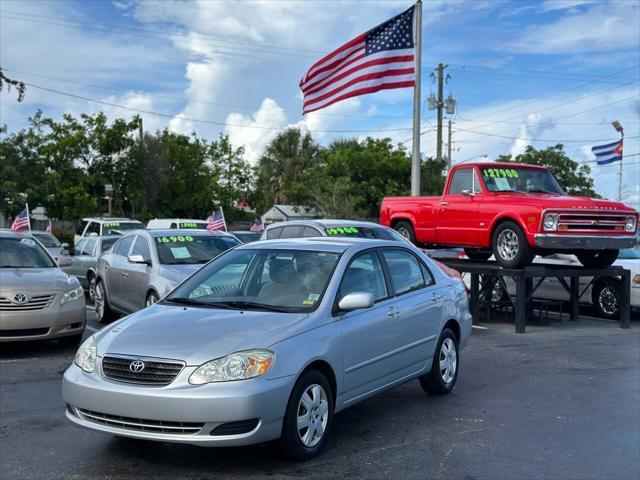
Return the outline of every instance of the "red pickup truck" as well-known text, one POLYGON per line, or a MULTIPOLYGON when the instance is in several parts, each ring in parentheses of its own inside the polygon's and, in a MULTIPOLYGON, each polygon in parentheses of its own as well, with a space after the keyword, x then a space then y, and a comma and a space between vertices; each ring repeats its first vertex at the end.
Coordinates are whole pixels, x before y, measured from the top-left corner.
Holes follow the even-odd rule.
POLYGON ((413 242, 430 247, 463 247, 468 257, 475 260, 486 260, 493 254, 502 267, 513 268, 530 264, 536 254, 543 255, 560 252, 573 252, 584 266, 599 267, 611 265, 616 258, 619 249, 635 247, 638 214, 634 209, 618 202, 566 195, 553 175, 545 167, 508 163, 471 163, 452 167, 446 182, 442 197, 384 197, 381 207, 380 223, 393 228, 413 242))

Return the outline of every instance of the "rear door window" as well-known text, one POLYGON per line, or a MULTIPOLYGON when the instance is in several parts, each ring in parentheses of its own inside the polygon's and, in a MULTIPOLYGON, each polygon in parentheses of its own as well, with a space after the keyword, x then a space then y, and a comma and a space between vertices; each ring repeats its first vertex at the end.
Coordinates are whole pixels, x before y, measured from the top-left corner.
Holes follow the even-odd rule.
POLYGON ((92 238, 88 239, 82 251, 82 255, 87 256, 93 256, 93 254, 96 242, 96 239, 92 238))
POLYGON ((304 229, 302 235, 304 237, 315 237, 322 236, 322 234, 316 229, 312 227, 304 227, 304 229))
POLYGON ((280 238, 281 235, 283 230, 283 227, 274 227, 276 228, 272 228, 267 231, 267 239, 276 239, 280 238))
POLYGON ((285 226, 281 234, 280 238, 298 238, 302 237, 302 231, 304 227, 302 226, 296 225, 292 225, 294 226, 285 226))

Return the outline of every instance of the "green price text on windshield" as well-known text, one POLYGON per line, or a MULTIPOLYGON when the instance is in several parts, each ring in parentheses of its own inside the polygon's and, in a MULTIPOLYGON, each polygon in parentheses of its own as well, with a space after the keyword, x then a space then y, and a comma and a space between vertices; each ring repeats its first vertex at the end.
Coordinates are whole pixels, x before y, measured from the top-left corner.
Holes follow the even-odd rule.
POLYGON ((191 242, 194 240, 192 236, 167 236, 163 237, 157 237, 156 240, 159 243, 178 243, 191 242))
POLYGON ((483 176, 487 177, 496 178, 518 178, 518 173, 516 169, 494 168, 486 168, 482 170, 483 176))
POLYGON ((358 229, 354 227, 338 227, 334 228, 330 228, 326 229, 326 233, 329 235, 350 234, 355 234, 360 233, 358 229))

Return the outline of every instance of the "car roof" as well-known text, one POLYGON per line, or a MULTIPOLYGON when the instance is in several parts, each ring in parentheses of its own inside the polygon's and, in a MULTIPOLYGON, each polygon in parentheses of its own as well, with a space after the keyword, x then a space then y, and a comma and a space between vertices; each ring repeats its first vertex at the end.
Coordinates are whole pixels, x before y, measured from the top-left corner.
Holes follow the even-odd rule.
POLYGON ((361 246, 372 247, 388 247, 408 246, 401 242, 382 240, 377 240, 354 237, 306 237, 302 238, 296 238, 265 240, 248 244, 243 244, 235 248, 238 249, 252 249, 301 250, 331 252, 342 253, 352 248, 361 246))
POLYGON ((144 232, 153 237, 168 236, 187 235, 200 234, 206 234, 214 236, 231 237, 235 238, 233 235, 227 232, 220 231, 208 232, 204 229, 161 229, 145 230, 139 229, 141 230, 134 230, 130 232, 127 232, 127 235, 137 232, 144 232))
POLYGON ((208 220, 199 219, 179 218, 175 217, 177 218, 156 218, 149 220, 149 222, 156 221, 167 221, 171 222, 175 221, 178 222, 202 222, 206 223, 207 221, 208 220))
POLYGON ((373 222, 352 220, 334 219, 316 219, 312 220, 296 220, 280 222, 268 225, 267 228, 273 228, 277 226, 302 225, 320 227, 332 227, 347 226, 364 228, 365 227, 384 227, 381 225, 373 222))
POLYGON ((141 221, 133 219, 121 217, 87 217, 82 219, 84 221, 108 222, 115 222, 113 221, 122 222, 135 222, 142 223, 141 221))
POLYGON ((478 167, 518 168, 529 168, 543 170, 547 168, 543 166, 521 163, 493 162, 488 162, 473 162, 455 165, 453 168, 459 169, 460 168, 465 168, 477 166, 478 167))
POLYGON ((22 238, 30 238, 31 236, 30 232, 29 231, 25 232, 14 232, 14 231, 10 229, 9 229, 4 228, 0 229, 0 237, 9 238, 19 237, 22 238))

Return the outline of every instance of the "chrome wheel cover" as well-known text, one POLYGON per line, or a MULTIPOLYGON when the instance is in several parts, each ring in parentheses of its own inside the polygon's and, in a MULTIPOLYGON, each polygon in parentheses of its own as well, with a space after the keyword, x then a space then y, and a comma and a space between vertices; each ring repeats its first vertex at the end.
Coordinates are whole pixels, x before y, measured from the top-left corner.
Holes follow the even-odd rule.
POLYGON ((147 307, 148 307, 156 303, 158 300, 154 294, 149 294, 151 295, 148 295, 145 305, 147 307))
POLYGON ((439 354, 439 369, 442 380, 445 384, 449 384, 454 380, 457 369, 457 350, 454 341, 450 338, 445 338, 441 346, 439 354))
POLYGON ((598 294, 598 304, 602 311, 608 315, 614 315, 618 313, 619 309, 619 301, 614 287, 609 286, 605 286, 598 294))
POLYGON ((516 257, 519 251, 519 242, 517 234, 513 230, 509 229, 504 229, 499 235, 497 241, 497 247, 498 253, 503 260, 511 261, 516 257))
POLYGON ((96 292, 95 293, 96 287, 95 277, 94 279, 93 277, 89 283, 89 287, 88 291, 89 297, 92 302, 95 300, 96 292))
POLYGON ((94 303, 94 307, 98 321, 102 319, 104 315, 104 288, 101 282, 100 284, 96 285, 93 299, 94 303))
POLYGON ((404 227, 401 227, 396 230, 401 236, 402 236, 408 240, 410 240, 410 233, 408 229, 404 227))
POLYGON ((329 416, 329 405, 326 393, 322 386, 315 384, 308 386, 302 395, 297 408, 297 430, 299 438, 303 445, 307 447, 312 447, 318 444, 321 440, 326 430, 329 416))

